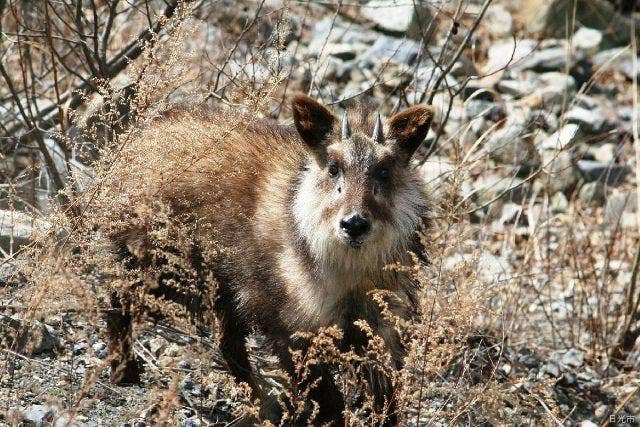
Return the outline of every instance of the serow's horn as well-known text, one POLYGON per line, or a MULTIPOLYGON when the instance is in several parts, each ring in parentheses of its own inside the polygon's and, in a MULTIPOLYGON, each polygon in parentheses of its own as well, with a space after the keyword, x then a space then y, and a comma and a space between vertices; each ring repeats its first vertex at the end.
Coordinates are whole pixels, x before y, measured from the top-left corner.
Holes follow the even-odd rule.
POLYGON ((346 112, 343 114, 342 123, 342 138, 345 139, 349 139, 351 136, 351 131, 348 119, 346 112))
POLYGON ((378 143, 382 143, 383 141, 383 134, 382 123, 381 118, 379 113, 378 112, 376 122, 373 133, 373 138, 374 142, 378 143))

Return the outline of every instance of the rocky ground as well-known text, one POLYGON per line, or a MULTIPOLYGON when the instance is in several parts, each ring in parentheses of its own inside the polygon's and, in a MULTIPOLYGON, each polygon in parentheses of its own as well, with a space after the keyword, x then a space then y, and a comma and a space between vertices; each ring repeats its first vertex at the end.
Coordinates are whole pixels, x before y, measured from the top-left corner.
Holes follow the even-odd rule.
MULTIPOLYGON (((538 418, 559 424, 604 425, 634 425, 640 423, 640 340, 629 345, 622 364, 613 363, 609 353, 632 276, 634 239, 638 237, 637 162, 632 145, 638 118, 633 103, 633 85, 640 74, 637 53, 611 35, 608 27, 580 25, 590 17, 582 9, 569 36, 539 37, 546 21, 552 22, 552 11, 532 19, 529 9, 498 1, 489 7, 463 56, 450 62, 482 6, 471 1, 454 34, 450 20, 436 14, 434 7, 416 12, 413 7, 387 6, 388 1, 370 1, 366 7, 348 9, 345 14, 319 5, 308 11, 294 4, 285 16, 290 30, 283 48, 264 49, 265 73, 271 65, 290 70, 289 90, 304 89, 326 102, 348 101, 352 97, 375 99, 386 116, 400 103, 428 100, 427 90, 440 77, 443 63, 452 65, 432 103, 436 109, 435 125, 425 141, 418 168, 433 190, 435 215, 453 215, 459 219, 461 236, 449 250, 433 257, 448 272, 470 264, 477 274, 477 282, 495 297, 488 302, 501 314, 502 328, 496 319, 481 319, 478 329, 488 333, 469 338, 450 368, 441 374, 441 387, 458 381, 461 369, 470 369, 470 382, 481 383, 489 376, 498 383, 508 383, 515 400, 526 392, 549 386, 549 395, 528 412, 533 418, 516 422, 535 425, 538 418), (420 22, 436 17, 441 22, 429 44, 420 38, 420 22)), ((51 420, 55 425, 144 425, 164 391, 175 385, 182 409, 173 419, 181 426, 233 423, 239 399, 220 378, 224 371, 211 338, 161 325, 149 325, 139 336, 135 348, 147 367, 142 386, 122 387, 110 385, 104 363, 108 351, 98 326, 72 310, 43 319, 26 321, 20 297, 28 283, 12 273, 10 262, 0 269, 0 333, 9 336, 19 328, 26 329, 17 348, 0 352, 0 403, 0 422, 39 426, 51 420)), ((272 358, 262 351, 256 336, 254 359, 270 385, 278 386, 272 358)), ((450 403, 436 393, 430 397, 428 413, 437 414, 450 403)), ((502 401, 501 422, 510 424, 518 403, 502 401)), ((419 424, 446 425, 446 420, 424 415, 419 424)), ((207 25, 202 32, 216 33, 207 25)), ((486 421, 477 413, 474 421, 486 421)))

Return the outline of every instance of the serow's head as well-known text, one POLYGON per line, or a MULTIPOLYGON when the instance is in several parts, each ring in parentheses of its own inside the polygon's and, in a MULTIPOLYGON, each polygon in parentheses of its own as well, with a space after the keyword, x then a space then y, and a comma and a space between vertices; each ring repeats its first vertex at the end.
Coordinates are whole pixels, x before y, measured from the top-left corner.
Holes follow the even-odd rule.
POLYGON ((308 96, 298 95, 293 98, 292 105, 295 127, 310 153, 310 159, 300 181, 294 207, 296 218, 303 234, 317 251, 330 250, 338 246, 354 248, 395 243, 413 234, 425 207, 420 182, 413 169, 409 167, 411 158, 427 134, 433 115, 432 107, 425 105, 416 105, 401 111, 383 123, 379 114, 363 106, 349 109, 341 118, 308 96))

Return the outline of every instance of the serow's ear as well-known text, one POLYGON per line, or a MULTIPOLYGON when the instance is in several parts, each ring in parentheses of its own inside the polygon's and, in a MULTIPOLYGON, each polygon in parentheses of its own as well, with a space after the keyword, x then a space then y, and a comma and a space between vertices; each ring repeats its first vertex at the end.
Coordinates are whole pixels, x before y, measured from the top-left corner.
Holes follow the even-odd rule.
POLYGON ((315 150, 319 149, 322 143, 333 128, 336 118, 336 116, 329 110, 310 97, 301 94, 293 97, 291 104, 293 112, 295 126, 303 141, 311 148, 315 150))
POLYGON ((396 114, 389 119, 387 123, 387 140, 392 141, 396 146, 397 151, 408 159, 412 158, 411 157, 427 135, 433 116, 433 107, 423 104, 410 107, 396 114))

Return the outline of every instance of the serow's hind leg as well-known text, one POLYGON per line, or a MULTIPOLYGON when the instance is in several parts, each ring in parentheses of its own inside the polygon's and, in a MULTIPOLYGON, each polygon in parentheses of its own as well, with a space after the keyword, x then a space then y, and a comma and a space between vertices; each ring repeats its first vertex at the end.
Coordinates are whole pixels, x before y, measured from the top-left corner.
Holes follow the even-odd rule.
POLYGON ((139 383, 142 369, 135 357, 133 350, 132 319, 131 304, 127 297, 123 300, 114 293, 111 297, 111 306, 106 312, 105 317, 107 329, 111 362, 111 382, 122 385, 139 383))

